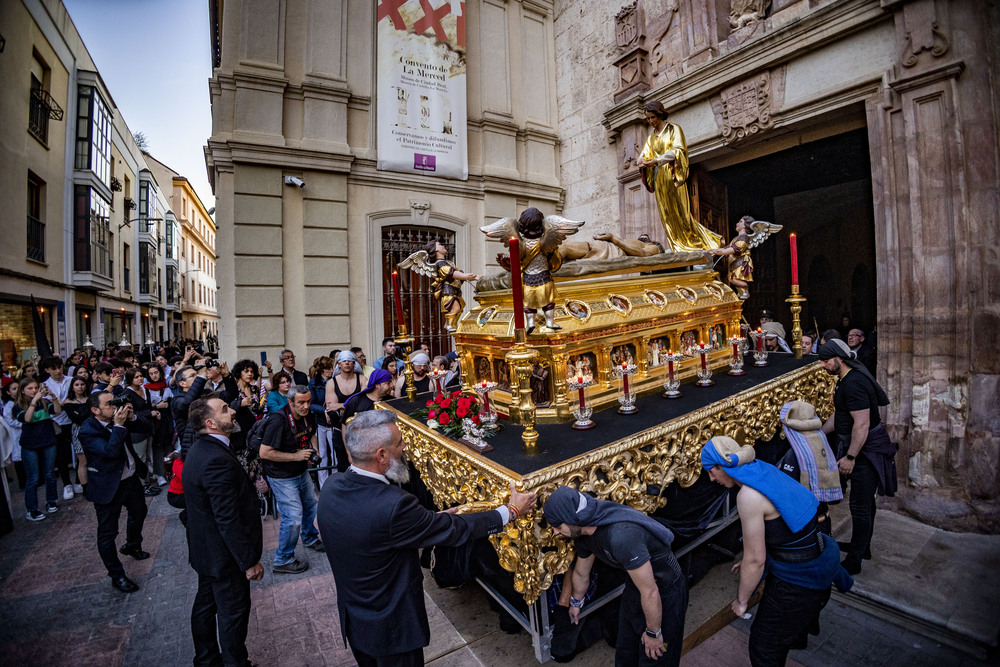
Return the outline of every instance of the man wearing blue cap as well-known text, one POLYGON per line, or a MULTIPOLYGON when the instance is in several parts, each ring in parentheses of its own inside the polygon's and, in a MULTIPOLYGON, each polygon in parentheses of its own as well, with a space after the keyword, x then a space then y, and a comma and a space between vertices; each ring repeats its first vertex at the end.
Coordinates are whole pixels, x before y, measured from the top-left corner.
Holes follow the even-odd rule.
POLYGON ((556 489, 545 503, 544 514, 547 523, 561 536, 573 539, 577 558, 571 577, 570 618, 574 624, 578 621, 595 556, 608 565, 626 570, 629 575, 622 597, 615 654, 615 667, 662 665, 679 665, 683 641, 684 619, 688 601, 688 591, 684 576, 671 550, 673 533, 655 519, 636 510, 614 502, 597 500, 585 495, 570 487, 563 486, 556 489))

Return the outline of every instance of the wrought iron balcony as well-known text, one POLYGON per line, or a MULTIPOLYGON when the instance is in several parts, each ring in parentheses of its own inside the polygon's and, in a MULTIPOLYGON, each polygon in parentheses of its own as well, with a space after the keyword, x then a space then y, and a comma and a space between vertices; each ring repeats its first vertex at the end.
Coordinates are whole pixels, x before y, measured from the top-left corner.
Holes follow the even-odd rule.
POLYGON ((63 111, 47 91, 39 88, 32 88, 30 94, 29 119, 29 132, 43 143, 47 144, 48 124, 49 119, 59 121, 63 120, 63 111))
POLYGON ((38 262, 45 262, 45 223, 29 215, 27 219, 27 259, 38 262))

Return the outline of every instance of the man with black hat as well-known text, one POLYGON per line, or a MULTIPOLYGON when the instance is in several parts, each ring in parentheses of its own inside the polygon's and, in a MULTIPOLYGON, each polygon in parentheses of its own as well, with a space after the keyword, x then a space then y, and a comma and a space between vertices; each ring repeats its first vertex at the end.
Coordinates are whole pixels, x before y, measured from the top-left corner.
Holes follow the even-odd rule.
POLYGON ((574 624, 578 621, 595 556, 610 566, 625 569, 629 575, 621 599, 615 665, 678 665, 680 661, 688 593, 685 578, 671 550, 672 532, 653 518, 634 509, 614 502, 597 500, 564 485, 550 494, 544 508, 545 519, 555 532, 564 537, 573 539, 577 557, 571 576, 570 618, 574 624))
POLYGON ((843 567, 852 575, 860 572, 862 559, 871 559, 870 546, 876 510, 875 493, 888 496, 894 495, 897 485, 894 455, 899 446, 892 442, 880 418, 879 407, 890 404, 888 396, 844 341, 832 338, 819 347, 818 356, 826 371, 839 377, 834 396, 835 411, 822 427, 825 433, 836 433, 835 449, 841 474, 851 480, 849 505, 852 517, 852 538, 849 544, 841 544, 847 553, 843 567))

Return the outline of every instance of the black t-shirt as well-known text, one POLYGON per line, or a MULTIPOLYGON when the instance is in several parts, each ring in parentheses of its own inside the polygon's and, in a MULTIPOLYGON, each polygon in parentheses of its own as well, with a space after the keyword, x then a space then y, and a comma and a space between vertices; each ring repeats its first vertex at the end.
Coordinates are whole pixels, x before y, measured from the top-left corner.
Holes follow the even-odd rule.
POLYGON ((877 398, 874 385, 862 372, 852 369, 838 382, 834 396, 835 415, 834 420, 834 432, 839 437, 850 438, 854 421, 850 413, 854 411, 869 409, 870 413, 869 429, 873 428, 881 423, 878 408, 877 398))
POLYGON ((579 557, 586 558, 593 554, 603 562, 613 567, 628 570, 635 570, 647 562, 651 563, 658 586, 662 592, 674 581, 675 575, 673 569, 674 560, 670 547, 662 542, 639 524, 628 522, 620 522, 598 527, 593 535, 575 537, 575 550, 579 557))
MULTIPOLYGON (((312 446, 311 441, 317 430, 315 415, 311 411, 305 418, 292 420, 290 410, 286 408, 271 416, 265 428, 261 444, 282 452, 293 453, 312 446)), ((263 467, 265 475, 269 477, 285 479, 299 476, 307 470, 308 461, 277 462, 264 460, 263 467)))
POLYGON ((375 402, 365 392, 347 403, 344 409, 343 419, 345 422, 351 417, 358 413, 374 409, 375 402))

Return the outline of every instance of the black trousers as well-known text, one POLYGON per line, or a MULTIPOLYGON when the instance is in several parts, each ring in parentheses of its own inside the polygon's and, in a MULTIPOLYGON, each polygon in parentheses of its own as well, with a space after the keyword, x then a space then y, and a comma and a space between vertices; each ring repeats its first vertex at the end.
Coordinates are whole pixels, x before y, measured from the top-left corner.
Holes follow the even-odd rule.
POLYGON ((876 511, 876 503, 875 498, 879 481, 877 470, 865 455, 861 454, 856 459, 854 468, 850 476, 851 486, 849 500, 849 506, 852 518, 852 536, 847 558, 860 564, 862 558, 870 549, 876 511))
POLYGON ((424 665, 423 648, 419 648, 403 653, 380 656, 372 656, 360 651, 352 646, 351 649, 359 667, 421 667, 424 665))
POLYGON ((123 507, 128 512, 125 547, 131 549, 141 548, 142 539, 142 528, 147 512, 143 486, 138 476, 134 474, 121 482, 112 500, 106 504, 94 504, 98 523, 97 545, 100 556, 110 576, 124 575, 124 569, 118 555, 116 547, 120 514, 123 507))
POLYGON ((788 652, 795 643, 805 638, 832 594, 830 588, 815 590, 788 583, 771 575, 766 578, 764 592, 751 628, 749 644, 749 657, 753 667, 780 667, 785 665, 788 652))
POLYGON ((73 453, 72 448, 72 438, 71 425, 60 425, 61 431, 56 437, 56 451, 55 468, 65 486, 71 484, 70 471, 76 471, 76 457, 73 453))
POLYGON ((199 576, 199 582, 191 613, 191 628, 195 651, 193 665, 198 666, 208 666, 245 667, 248 657, 246 642, 251 605, 250 583, 243 572, 237 570, 228 576, 216 579, 199 576))
POLYGON ((675 667, 680 664, 684 633, 684 622, 688 601, 688 590, 685 578, 675 558, 671 552, 668 566, 673 578, 668 581, 657 581, 661 599, 661 627, 665 650, 659 659, 653 660, 646 656, 642 638, 647 625, 641 602, 641 595, 631 578, 627 578, 620 606, 618 634, 615 649, 615 667, 667 667, 675 667))

